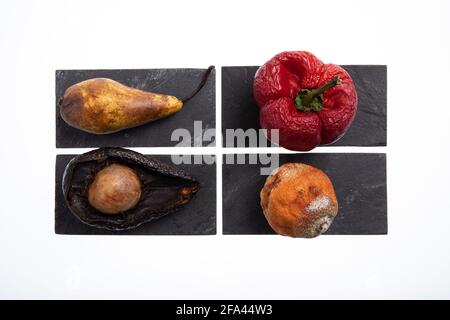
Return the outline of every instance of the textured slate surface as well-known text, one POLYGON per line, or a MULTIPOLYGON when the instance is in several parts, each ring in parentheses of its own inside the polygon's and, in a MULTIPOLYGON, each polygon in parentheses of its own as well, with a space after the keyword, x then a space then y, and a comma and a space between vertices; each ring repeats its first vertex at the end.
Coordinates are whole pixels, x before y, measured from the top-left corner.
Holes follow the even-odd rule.
MULTIPOLYGON (((300 162, 312 165, 324 171, 330 178, 333 183, 339 204, 339 211, 327 234, 358 235, 381 234, 387 234, 387 202, 386 179, 386 154, 324 153, 309 153, 307 154, 280 154, 280 164, 291 162, 300 162)), ((260 176, 260 164, 232 164, 226 165, 224 159, 223 172, 223 234, 270 234, 274 233, 264 217, 260 204, 260 192, 268 176, 260 176)))
MULTIPOLYGON (((161 219, 144 224, 132 230, 122 231, 110 231, 89 226, 81 222, 70 212, 65 203, 62 191, 62 177, 66 164, 76 155, 57 155, 56 160, 55 207, 55 233, 62 234, 100 235, 105 234, 140 235, 209 235, 216 234, 216 165, 201 165, 194 164, 190 165, 178 165, 184 170, 199 180, 200 184, 200 189, 191 201, 177 211, 170 213, 161 219)), ((156 155, 157 159, 168 163, 172 163, 170 157, 166 155, 156 155)))
MULTIPOLYGON (((348 71, 356 86, 359 101, 357 115, 351 126, 345 135, 331 146, 386 146, 387 82, 387 65, 351 65, 343 67, 348 71)), ((259 121, 258 107, 253 97, 253 80, 258 66, 222 67, 222 130, 224 135, 226 129, 236 129, 240 128, 246 130, 252 128, 256 129, 260 128, 259 121)))
POLYGON ((95 147, 107 146, 114 147, 164 147, 177 145, 178 141, 171 141, 172 131, 178 128, 184 128, 190 131, 193 141, 194 120, 202 121, 203 130, 210 128, 215 128, 215 69, 210 75, 207 82, 200 92, 191 100, 187 102, 179 112, 166 118, 138 127, 107 135, 97 135, 85 132, 71 127, 64 122, 60 116, 59 111, 58 101, 68 87, 83 80, 98 77, 107 77, 134 88, 165 94, 175 95, 179 98, 183 98, 189 95, 199 84, 206 69, 128 69, 124 70, 56 70, 56 95, 55 99, 56 113, 56 147, 60 148, 95 147))

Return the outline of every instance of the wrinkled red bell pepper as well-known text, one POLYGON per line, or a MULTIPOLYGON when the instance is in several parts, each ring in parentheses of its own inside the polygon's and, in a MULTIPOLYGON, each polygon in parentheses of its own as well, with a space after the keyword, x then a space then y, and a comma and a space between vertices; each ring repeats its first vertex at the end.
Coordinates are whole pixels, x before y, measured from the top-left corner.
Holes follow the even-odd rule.
MULTIPOLYGON (((279 129, 279 145, 288 149, 299 151, 308 151, 322 144, 331 144, 344 135, 354 119, 357 109, 357 96, 354 84, 348 73, 340 66, 333 64, 325 64, 311 53, 303 51, 281 52, 260 67, 256 73, 254 81, 254 97, 260 109, 260 124, 263 129, 279 129)), ((268 130, 268 137, 270 141, 270 130, 268 130)))

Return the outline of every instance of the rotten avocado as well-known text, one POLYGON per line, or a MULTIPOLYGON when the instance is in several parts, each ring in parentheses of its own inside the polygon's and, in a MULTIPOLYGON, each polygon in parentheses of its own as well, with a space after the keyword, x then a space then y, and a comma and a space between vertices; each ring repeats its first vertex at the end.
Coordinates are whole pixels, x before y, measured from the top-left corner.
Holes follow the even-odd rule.
POLYGON ((65 168, 62 185, 62 189, 66 204, 72 213, 81 221, 94 227, 112 230, 124 230, 134 228, 142 224, 162 217, 188 203, 200 187, 198 181, 177 167, 130 150, 119 148, 101 148, 96 150, 74 157, 65 168))

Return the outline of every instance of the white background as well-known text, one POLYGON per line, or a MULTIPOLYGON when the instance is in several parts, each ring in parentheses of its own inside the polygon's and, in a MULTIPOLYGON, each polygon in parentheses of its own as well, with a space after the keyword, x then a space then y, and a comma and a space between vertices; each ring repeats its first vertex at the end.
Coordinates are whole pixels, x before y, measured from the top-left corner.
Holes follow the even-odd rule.
MULTIPOLYGON (((450 1, 345 1, 225 1, 220 4, 213 1, 90 1, 1 1, 0 6, 0 200, 0 298, 268 298, 450 298, 450 204, 449 98, 450 86, 450 1), (388 64, 388 148, 326 148, 327 152, 351 151, 388 152, 388 186, 389 236, 323 236, 312 240, 292 239, 279 236, 221 236, 221 185, 218 186, 218 236, 59 236, 54 234, 54 172, 55 156, 58 152, 73 153, 87 150, 55 150, 54 69, 94 68, 206 67, 210 65, 259 65, 283 50, 309 50, 324 61, 340 64, 388 64)), ((139 148, 144 153, 184 152, 187 150, 139 148)), ((220 69, 217 76, 218 110, 220 106, 220 69)), ((222 152, 217 149, 186 152, 222 152)), ((220 111, 216 118, 220 128, 220 111)))

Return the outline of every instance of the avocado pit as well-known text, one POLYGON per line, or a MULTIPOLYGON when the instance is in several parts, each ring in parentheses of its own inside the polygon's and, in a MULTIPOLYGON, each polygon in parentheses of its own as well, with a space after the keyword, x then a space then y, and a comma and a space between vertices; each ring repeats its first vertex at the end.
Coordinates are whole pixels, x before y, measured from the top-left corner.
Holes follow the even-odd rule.
POLYGON ((114 163, 104 168, 98 172, 88 189, 88 200, 91 206, 103 213, 108 214, 117 214, 128 210, 136 206, 141 196, 142 189, 141 182, 136 172, 132 169, 126 166, 114 163))

